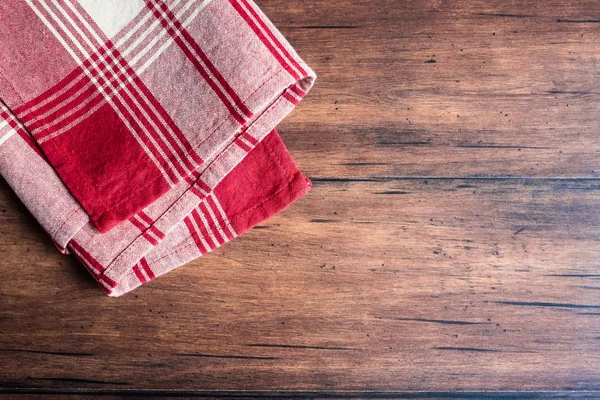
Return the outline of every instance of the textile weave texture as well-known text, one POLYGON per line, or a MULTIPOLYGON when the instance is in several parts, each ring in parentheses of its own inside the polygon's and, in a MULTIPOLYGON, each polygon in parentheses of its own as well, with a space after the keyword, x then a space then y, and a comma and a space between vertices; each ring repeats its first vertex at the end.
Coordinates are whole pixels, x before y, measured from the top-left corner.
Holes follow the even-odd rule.
POLYGON ((18 0, 0 3, 0 173, 50 236, 59 250, 75 255, 110 296, 121 295, 228 242, 291 204, 309 190, 310 182, 300 173, 274 128, 296 106, 311 88, 316 76, 252 0, 18 0))

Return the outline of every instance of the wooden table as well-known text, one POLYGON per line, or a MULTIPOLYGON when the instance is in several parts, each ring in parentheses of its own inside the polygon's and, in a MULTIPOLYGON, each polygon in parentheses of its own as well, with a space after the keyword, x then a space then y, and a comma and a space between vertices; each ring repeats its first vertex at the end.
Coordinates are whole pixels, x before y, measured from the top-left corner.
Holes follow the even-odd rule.
POLYGON ((600 398, 600 2, 594 0, 499 1, 433 0, 274 0, 257 2, 320 76, 314 89, 279 130, 300 167, 315 182, 311 192, 292 207, 228 245, 121 298, 107 298, 83 268, 71 258, 60 255, 5 182, 0 183, 0 390, 9 398, 62 398, 75 393, 89 398, 228 397, 239 398, 299 397, 380 398, 600 398))

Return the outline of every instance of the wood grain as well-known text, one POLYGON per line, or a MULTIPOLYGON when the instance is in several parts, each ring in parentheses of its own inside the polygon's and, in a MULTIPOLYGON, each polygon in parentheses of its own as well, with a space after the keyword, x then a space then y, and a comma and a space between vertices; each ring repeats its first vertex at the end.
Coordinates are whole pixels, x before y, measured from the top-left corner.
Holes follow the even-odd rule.
POLYGON ((312 192, 289 209, 219 250, 171 273, 120 299, 106 298, 80 265, 59 253, 4 182, 0 182, 0 394, 28 398, 115 397, 138 398, 226 397, 231 398, 599 398, 600 392, 600 254, 599 104, 600 4, 596 1, 444 1, 340 0, 301 2, 274 0, 257 2, 320 76, 315 88, 279 130, 299 165, 314 181, 312 192))

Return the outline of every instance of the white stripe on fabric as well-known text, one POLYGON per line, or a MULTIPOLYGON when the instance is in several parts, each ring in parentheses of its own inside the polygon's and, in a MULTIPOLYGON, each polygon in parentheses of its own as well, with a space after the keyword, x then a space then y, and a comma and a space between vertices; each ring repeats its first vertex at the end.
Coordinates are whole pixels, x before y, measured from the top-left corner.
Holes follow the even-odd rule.
POLYGON ((210 196, 215 204, 223 220, 229 231, 233 237, 237 237, 237 233, 236 232, 233 228, 226 214, 214 192, 211 192, 210 196))
POLYGON ((211 251, 211 249, 208 243, 205 239, 199 226, 197 225, 196 220, 191 214, 189 218, 191 224, 194 229, 195 229, 198 236, 202 244, 205 248, 207 253, 211 251))
POLYGON ((88 261, 86 257, 82 256, 84 255, 72 246, 71 249, 86 266, 98 275, 100 275, 101 271, 99 270, 88 261))
POLYGON ((0 146, 4 144, 7 141, 18 132, 14 129, 10 129, 6 134, 0 137, 0 146))
POLYGON ((198 214, 210 237, 215 247, 218 247, 220 244, 216 238, 205 217, 204 213, 201 211, 199 207, 197 209, 198 214))
POLYGON ((255 146, 242 136, 239 136, 238 139, 245 144, 251 149, 255 148, 253 147, 255 146))
POLYGON ((222 227, 220 222, 214 212, 208 200, 204 202, 204 205, 208 211, 208 213, 213 221, 219 232, 219 234, 223 240, 223 243, 225 243, 229 240, 222 227))
POLYGON ((220 235, 223 240, 223 244, 224 243, 228 241, 228 239, 223 230, 220 223, 217 218, 211 207, 209 202, 204 200, 204 204, 212 220, 220 235))
POLYGON ((138 265, 137 263, 138 269, 142 275, 146 280, 146 281, 150 281, 151 280, 145 269, 142 266, 140 262, 138 265))

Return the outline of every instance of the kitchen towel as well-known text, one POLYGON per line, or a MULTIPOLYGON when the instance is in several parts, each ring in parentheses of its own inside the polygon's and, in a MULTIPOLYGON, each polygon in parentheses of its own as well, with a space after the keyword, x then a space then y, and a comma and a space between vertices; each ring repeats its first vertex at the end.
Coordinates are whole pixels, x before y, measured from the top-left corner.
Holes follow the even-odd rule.
POLYGON ((307 192, 311 183, 299 172, 274 128, 298 104, 314 83, 315 75, 252 0, 19 0, 0 3, 0 172, 63 253, 73 252, 109 295, 118 296, 210 251, 275 214, 307 192))

